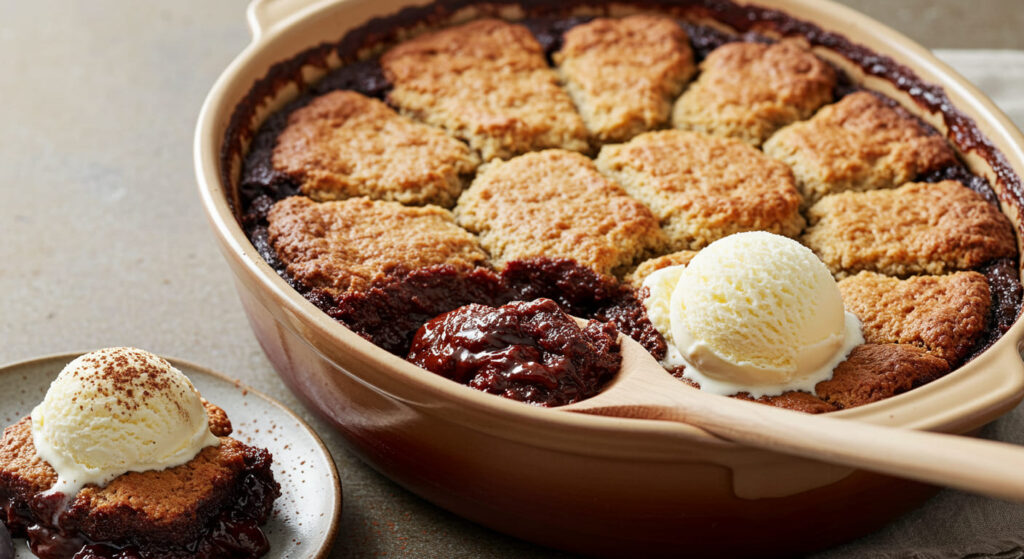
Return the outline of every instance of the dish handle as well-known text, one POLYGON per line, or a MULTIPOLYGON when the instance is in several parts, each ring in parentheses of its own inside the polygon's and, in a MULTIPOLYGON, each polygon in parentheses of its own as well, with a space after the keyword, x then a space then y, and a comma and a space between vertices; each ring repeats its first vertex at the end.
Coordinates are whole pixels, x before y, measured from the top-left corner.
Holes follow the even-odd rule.
POLYGON ((284 21, 318 3, 322 0, 252 0, 246 9, 246 18, 252 37, 253 42, 257 41, 272 29, 277 27, 284 21))

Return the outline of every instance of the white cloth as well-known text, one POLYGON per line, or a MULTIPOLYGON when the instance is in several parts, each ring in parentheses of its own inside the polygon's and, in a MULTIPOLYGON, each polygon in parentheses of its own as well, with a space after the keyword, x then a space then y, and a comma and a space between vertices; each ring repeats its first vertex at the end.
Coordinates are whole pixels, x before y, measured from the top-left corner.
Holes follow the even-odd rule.
MULTIPOLYGON (((973 558, 1024 559, 1024 505, 1008 503, 952 490, 944 490, 920 508, 890 523, 879 531, 847 544, 813 556, 817 559, 848 559, 865 557, 922 559, 973 558)), ((987 94, 1018 126, 1024 129, 1024 51, 972 50, 937 50, 937 55, 987 94)), ((984 428, 981 436, 1024 446, 1024 403, 1010 413, 984 428)))

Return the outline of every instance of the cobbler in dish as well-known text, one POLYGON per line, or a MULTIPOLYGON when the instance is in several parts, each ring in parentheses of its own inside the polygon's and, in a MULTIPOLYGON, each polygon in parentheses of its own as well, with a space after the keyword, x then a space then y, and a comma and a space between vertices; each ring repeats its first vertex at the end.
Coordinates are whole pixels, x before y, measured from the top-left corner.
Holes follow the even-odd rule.
MULTIPOLYGON (((814 391, 759 397, 760 402, 816 413, 855 407, 905 392, 953 371, 988 347, 1017 319, 1021 301, 1016 233, 985 178, 972 174, 943 135, 882 93, 861 88, 801 38, 737 31, 664 15, 648 15, 529 17, 518 22, 486 17, 436 30, 420 30, 370 58, 338 68, 262 123, 243 162, 240 186, 242 223, 261 255, 295 288, 333 317, 378 346, 462 383, 542 406, 570 403, 595 392, 609 377, 599 366, 618 350, 606 341, 609 329, 576 328, 571 338, 599 349, 593 362, 560 356, 537 344, 545 333, 510 329, 508 316, 532 317, 556 304, 564 313, 605 323, 638 340, 658 359, 665 357, 666 343, 645 314, 643 278, 665 266, 684 266, 706 245, 738 231, 768 231, 799 240, 823 261, 839 282, 845 307, 862 321, 865 340, 814 391), (564 392, 545 370, 509 385, 480 380, 515 371, 526 345, 543 366, 561 358, 582 371, 587 387, 564 392), (477 339, 451 322, 475 323, 477 339), (437 332, 459 331, 464 347, 437 332), (459 354, 479 367, 454 363, 459 354)), ((819 33, 815 41, 841 41, 819 33)))

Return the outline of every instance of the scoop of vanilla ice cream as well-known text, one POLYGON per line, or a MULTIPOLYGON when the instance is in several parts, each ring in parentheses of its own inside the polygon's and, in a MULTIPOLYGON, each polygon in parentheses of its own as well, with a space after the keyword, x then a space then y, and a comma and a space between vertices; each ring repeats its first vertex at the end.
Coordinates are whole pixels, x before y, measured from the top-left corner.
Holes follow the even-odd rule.
MULTIPOLYGON (((790 390, 813 391, 816 384, 831 377, 832 371, 856 345, 863 343, 859 322, 853 314, 845 312, 838 287, 825 265, 808 249, 792 239, 765 232, 738 233, 716 241, 698 253, 685 268, 680 269, 667 306, 669 327, 665 333, 663 318, 651 322, 665 335, 670 347, 665 365, 674 366, 673 359, 681 360, 686 366, 684 375, 698 382, 703 390, 721 394, 748 392, 754 397, 777 394, 790 390)), ((664 301, 653 301, 654 289, 645 304, 649 310, 664 305, 664 301)), ((669 274, 666 270, 651 282, 663 281, 669 274)), ((656 291, 664 299, 664 287, 656 291)))
POLYGON ((39 456, 53 467, 59 480, 50 491, 59 491, 72 495, 86 484, 104 485, 114 478, 129 471, 158 470, 187 463, 205 447, 219 444, 219 439, 210 432, 208 415, 198 392, 187 377, 165 360, 153 354, 135 348, 107 348, 80 356, 66 366, 50 386, 43 401, 31 413, 33 443, 39 456))
POLYGON ((665 339, 667 343, 666 354, 662 362, 663 366, 670 368, 687 365, 674 342, 671 330, 671 298, 677 284, 685 266, 670 266, 652 272, 644 280, 642 285, 648 289, 648 295, 643 301, 649 319, 654 327, 665 339))

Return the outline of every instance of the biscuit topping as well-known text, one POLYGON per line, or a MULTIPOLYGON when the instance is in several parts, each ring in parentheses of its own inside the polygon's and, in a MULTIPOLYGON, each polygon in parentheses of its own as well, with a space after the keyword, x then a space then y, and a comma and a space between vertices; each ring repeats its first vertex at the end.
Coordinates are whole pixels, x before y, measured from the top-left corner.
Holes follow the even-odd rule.
POLYGON ((448 264, 461 269, 471 268, 485 262, 487 257, 474 236, 454 224, 451 212, 435 206, 409 207, 393 202, 374 201, 364 198, 318 203, 304 197, 295 196, 281 201, 274 205, 268 217, 270 242, 279 257, 287 266, 288 272, 307 289, 320 289, 335 297, 349 291, 363 290, 391 274, 439 264, 448 264))
POLYGON ((985 327, 991 304, 990 289, 985 277, 978 272, 968 271, 941 276, 917 276, 901 279, 864 271, 838 282, 845 305, 863 321, 865 338, 870 343, 896 343, 913 345, 945 360, 953 366, 966 356, 985 327))
POLYGON ((808 121, 793 124, 779 131, 764 144, 765 153, 791 166, 800 189, 810 203, 826 195, 850 190, 863 191, 895 187, 933 170, 955 163, 956 159, 952 149, 940 135, 925 128, 901 108, 894 107, 874 94, 867 92, 857 92, 844 97, 841 101, 823 108, 808 121))
POLYGON ((1017 250, 1013 227, 1005 215, 979 195, 958 182, 949 180, 936 183, 909 183, 899 188, 864 192, 846 192, 825 197, 808 210, 810 226, 801 240, 826 263, 837 279, 866 270, 896 276, 905 276, 922 273, 937 274, 973 268, 994 259, 1014 256, 1017 250))
POLYGON ((467 146, 436 128, 419 123, 400 115, 380 101, 349 91, 336 91, 314 99, 310 104, 292 113, 288 125, 278 138, 273 154, 274 167, 299 180, 301 191, 317 200, 331 200, 362 196, 417 205, 431 203, 448 207, 452 206, 463 186, 464 177, 476 168, 478 160, 467 146))
POLYGON ((641 134, 625 144, 604 145, 596 162, 599 169, 622 185, 628 193, 652 209, 675 250, 696 250, 728 235, 744 231, 763 230, 787 236, 797 236, 803 228, 804 220, 799 211, 803 200, 796 188, 792 174, 785 165, 766 156, 754 147, 735 139, 678 130, 666 130, 641 134))
POLYGON ((741 42, 726 44, 714 50, 701 64, 702 73, 675 104, 672 119, 675 128, 699 131, 714 135, 734 137, 758 146, 779 128, 795 121, 808 118, 820 107, 831 100, 836 78, 834 70, 810 51, 803 43, 793 40, 784 40, 773 44, 741 42))
POLYGON ((601 18, 575 27, 565 33, 563 49, 553 56, 569 92, 593 136, 600 142, 625 141, 637 134, 660 126, 668 120, 672 102, 696 70, 688 37, 679 24, 667 17, 637 15, 619 19, 601 18))
POLYGON ((533 150, 558 147, 576 151, 586 151, 589 147, 586 130, 567 93, 559 86, 557 76, 548 66, 541 46, 525 27, 493 19, 483 19, 415 38, 396 46, 381 57, 381 64, 388 79, 394 86, 387 99, 405 113, 446 130, 479 151, 483 159, 506 158, 533 150))
POLYGON ((654 216, 648 208, 628 195, 621 187, 601 175, 591 160, 579 154, 561 150, 547 150, 485 165, 454 210, 459 224, 480 235, 482 244, 490 253, 497 267, 503 268, 507 262, 534 257, 569 258, 602 274, 610 275, 664 244, 665 239, 654 216))

